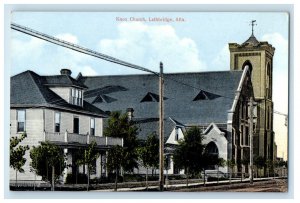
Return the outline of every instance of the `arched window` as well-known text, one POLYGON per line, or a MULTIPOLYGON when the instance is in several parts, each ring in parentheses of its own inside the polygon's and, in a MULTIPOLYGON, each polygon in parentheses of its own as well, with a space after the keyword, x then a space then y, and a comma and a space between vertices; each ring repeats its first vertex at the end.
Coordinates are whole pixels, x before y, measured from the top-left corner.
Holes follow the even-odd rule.
MULTIPOLYGON (((213 141, 209 143, 208 143, 205 149, 205 153, 213 160, 216 160, 216 158, 219 158, 219 152, 218 148, 214 142, 213 141)), ((209 170, 213 170, 217 169, 217 165, 209 165, 205 168, 209 170)))
POLYGON ((242 66, 242 70, 244 70, 245 67, 248 66, 250 71, 250 76, 252 73, 253 67, 250 61, 248 60, 246 60, 242 66))
POLYGON ((209 145, 208 143, 205 149, 205 151, 207 154, 214 155, 218 156, 219 154, 218 148, 214 142, 210 142, 209 145))

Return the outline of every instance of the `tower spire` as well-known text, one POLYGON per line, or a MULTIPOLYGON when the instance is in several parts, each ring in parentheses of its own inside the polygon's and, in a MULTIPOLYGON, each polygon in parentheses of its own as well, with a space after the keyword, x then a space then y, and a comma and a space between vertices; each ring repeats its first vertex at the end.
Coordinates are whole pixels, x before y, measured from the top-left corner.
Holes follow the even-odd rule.
POLYGON ((256 20, 252 20, 250 25, 252 26, 252 36, 254 36, 254 26, 258 24, 254 23, 256 22, 256 20))

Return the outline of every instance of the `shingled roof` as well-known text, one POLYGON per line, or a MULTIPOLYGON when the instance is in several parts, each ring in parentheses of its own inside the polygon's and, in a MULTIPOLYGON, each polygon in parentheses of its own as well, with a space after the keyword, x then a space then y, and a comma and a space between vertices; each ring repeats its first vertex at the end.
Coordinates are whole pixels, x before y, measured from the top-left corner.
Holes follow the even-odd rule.
MULTIPOLYGON (((211 122, 218 123, 227 123, 227 111, 231 109, 235 94, 242 76, 242 71, 220 71, 216 72, 186 73, 164 74, 165 82, 164 105, 165 119, 170 117, 179 121, 184 124, 210 124, 211 122)), ((131 75, 109 76, 101 76, 81 77, 78 79, 88 87, 88 91, 84 94, 86 101, 105 111, 124 111, 128 108, 134 108, 134 119, 158 118, 158 102, 153 95, 158 95, 158 76, 149 74, 147 75, 131 75), (104 95, 114 99, 108 102, 104 99, 100 100, 95 99, 104 95), (144 98, 150 98, 148 101, 144 98)))
POLYGON ((32 71, 26 71, 12 77, 11 78, 11 92, 10 99, 11 107, 40 107, 38 106, 57 108, 84 113, 91 114, 102 117, 107 115, 100 109, 85 101, 83 103, 83 107, 78 106, 70 104, 48 88, 49 84, 57 84, 55 85, 62 84, 62 86, 73 86, 75 83, 77 87, 87 88, 83 84, 78 81, 75 82, 75 80, 69 76, 62 75, 62 77, 55 76, 54 75, 52 79, 51 76, 41 76, 32 71), (63 85, 64 80, 67 84, 63 85), (61 81, 58 79, 62 79, 61 81))

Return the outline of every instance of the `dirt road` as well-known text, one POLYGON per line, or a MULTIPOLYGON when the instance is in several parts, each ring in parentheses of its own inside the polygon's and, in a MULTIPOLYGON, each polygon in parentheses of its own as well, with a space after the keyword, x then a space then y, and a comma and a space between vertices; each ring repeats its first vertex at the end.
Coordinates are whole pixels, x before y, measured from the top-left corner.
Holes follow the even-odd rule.
POLYGON ((174 190, 172 191, 179 192, 177 191, 186 192, 287 192, 288 188, 288 184, 286 179, 276 179, 272 180, 255 182, 251 185, 248 183, 238 183, 230 185, 210 186, 205 187, 189 188, 174 190))

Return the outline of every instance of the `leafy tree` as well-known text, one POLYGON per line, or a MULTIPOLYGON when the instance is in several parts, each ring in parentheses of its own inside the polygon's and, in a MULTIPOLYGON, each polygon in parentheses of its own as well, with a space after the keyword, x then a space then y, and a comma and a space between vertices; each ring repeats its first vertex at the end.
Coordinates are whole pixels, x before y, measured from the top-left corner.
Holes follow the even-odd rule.
POLYGON ((90 143, 87 148, 83 150, 83 152, 79 156, 76 162, 77 165, 87 165, 87 191, 89 190, 90 180, 90 172, 92 167, 92 163, 99 157, 99 154, 97 150, 96 149, 97 143, 94 141, 90 143))
POLYGON ((230 168, 230 171, 229 178, 231 184, 232 175, 232 172, 235 165, 236 165, 235 160, 231 159, 229 159, 226 161, 226 165, 230 168))
POLYGON ((270 169, 272 172, 272 168, 274 170, 273 168, 274 164, 273 160, 269 159, 268 159, 265 164, 267 168, 268 172, 268 176, 267 174, 268 178, 270 175, 270 169))
POLYGON ((23 173, 24 171, 23 167, 26 161, 26 157, 25 159, 24 156, 29 147, 28 145, 24 146, 18 144, 23 141, 27 136, 26 132, 21 135, 21 137, 11 137, 10 140, 10 167, 14 169, 16 172, 16 184, 17 182, 17 174, 18 172, 23 173))
POLYGON ((215 165, 217 165, 217 170, 218 182, 219 180, 219 167, 224 167, 226 163, 226 161, 222 158, 220 158, 218 157, 215 165))
POLYGON ((173 157, 174 161, 178 167, 185 170, 187 181, 187 185, 188 183, 188 179, 190 174, 195 175, 201 172, 207 165, 205 157, 204 152, 205 145, 202 143, 203 139, 203 137, 201 133, 201 130, 197 127, 191 127, 184 135, 184 139, 181 139, 177 142, 179 143, 174 152, 174 153, 173 157))
POLYGON ((138 132, 138 128, 135 126, 133 122, 128 119, 128 115, 126 113, 122 114, 119 112, 112 112, 108 120, 108 125, 104 130, 104 135, 110 137, 116 137, 123 138, 124 150, 123 156, 126 161, 127 162, 124 162, 122 167, 126 171, 133 172, 134 168, 138 168, 138 154, 136 149, 138 145, 137 136, 138 132))
POLYGON ((117 191, 118 175, 121 168, 124 163, 125 162, 127 161, 123 155, 124 155, 124 148, 118 145, 117 145, 115 146, 114 146, 108 151, 107 166, 108 171, 113 172, 114 170, 115 174, 115 191, 117 191))
POLYGON ((138 148, 138 153, 140 161, 141 159, 142 164, 146 169, 146 187, 148 187, 148 168, 152 168, 152 170, 156 168, 158 168, 159 162, 159 140, 156 134, 150 134, 147 138, 147 139, 144 145, 138 148))
POLYGON ((254 157, 254 161, 253 159, 254 165, 255 165, 257 169, 257 172, 258 174, 258 170, 263 168, 265 165, 265 161, 263 157, 261 156, 258 156, 254 157))
POLYGON ((55 182, 59 177, 62 173, 65 167, 66 167, 64 153, 63 155, 63 150, 57 146, 48 142, 42 142, 40 146, 35 146, 30 150, 31 166, 33 170, 38 175, 42 176, 42 180, 46 180, 51 182, 51 190, 54 191, 54 186, 55 182), (50 171, 51 169, 52 173, 51 178, 49 178, 48 171, 50 171))

